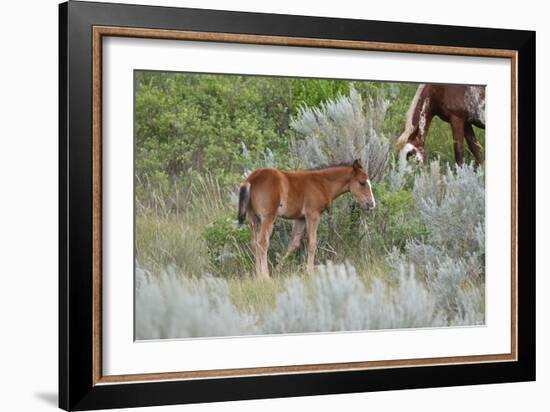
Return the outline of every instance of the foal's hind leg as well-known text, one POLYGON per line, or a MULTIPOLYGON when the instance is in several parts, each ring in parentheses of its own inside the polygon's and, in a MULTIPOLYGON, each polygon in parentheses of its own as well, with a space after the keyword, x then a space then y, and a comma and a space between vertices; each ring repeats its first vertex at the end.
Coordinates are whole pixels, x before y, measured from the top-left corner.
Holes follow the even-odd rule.
POLYGON ((258 232, 260 225, 260 221, 258 217, 253 213, 248 214, 250 218, 251 234, 251 245, 253 256, 254 254, 256 272, 259 273, 260 263, 260 255, 258 251, 258 232))
POLYGON ((464 131, 466 140, 469 147, 475 159, 477 165, 480 165, 482 162, 479 143, 478 143, 472 126, 470 123, 466 123, 464 127, 464 131))
POLYGON ((261 221, 261 225, 258 237, 257 246, 257 253, 259 257, 259 266, 257 263, 257 276, 265 278, 269 278, 268 260, 267 255, 271 233, 273 228, 273 223, 275 216, 271 216, 262 217, 261 221))

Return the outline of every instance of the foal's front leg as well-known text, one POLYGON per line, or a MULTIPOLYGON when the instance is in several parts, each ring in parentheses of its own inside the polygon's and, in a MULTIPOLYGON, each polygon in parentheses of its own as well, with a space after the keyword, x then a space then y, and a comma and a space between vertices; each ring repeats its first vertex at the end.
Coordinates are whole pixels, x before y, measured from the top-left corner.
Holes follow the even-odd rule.
POLYGON ((293 223, 291 235, 287 251, 287 255, 289 255, 298 249, 300 246, 305 227, 305 219, 295 219, 293 223))
POLYGON ((317 245, 317 232, 318 226, 320 219, 320 214, 316 213, 307 216, 306 219, 308 239, 307 270, 309 274, 312 274, 314 270, 314 266, 315 256, 317 245))

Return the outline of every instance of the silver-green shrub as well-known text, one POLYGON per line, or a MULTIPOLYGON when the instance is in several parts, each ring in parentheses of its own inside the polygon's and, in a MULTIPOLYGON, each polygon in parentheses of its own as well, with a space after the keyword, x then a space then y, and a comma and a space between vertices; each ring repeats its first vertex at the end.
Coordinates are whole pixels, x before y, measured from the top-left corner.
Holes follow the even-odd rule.
POLYGON ((347 163, 359 158, 363 160, 370 176, 373 181, 377 181, 381 178, 387 163, 390 147, 389 141, 382 133, 382 125, 389 102, 380 95, 368 97, 366 111, 360 94, 352 87, 348 96, 340 94, 335 100, 329 100, 316 107, 302 107, 296 117, 292 119, 291 126, 300 138, 294 143, 291 149, 294 160, 298 167, 315 168, 333 164, 347 163))
POLYGON ((188 278, 178 275, 173 271, 167 271, 158 276, 149 276, 143 271, 138 269, 136 275, 136 338, 140 340, 170 338, 179 338, 265 334, 300 333, 448 326, 465 323, 471 319, 464 317, 449 318, 443 316, 438 306, 436 296, 415 276, 414 271, 401 269, 396 276, 397 283, 391 286, 377 277, 366 284, 352 265, 334 265, 330 263, 319 266, 319 271, 311 278, 297 276, 289 279, 284 290, 277 297, 275 306, 261 317, 250 309, 240 309, 232 302, 227 281, 206 276, 199 278, 188 278))
POLYGON ((296 277, 289 282, 286 290, 278 296, 275 309, 268 314, 264 322, 264 329, 272 333, 326 332, 348 330, 359 330, 367 326, 367 294, 364 286, 351 265, 333 265, 329 262, 326 266, 321 266, 318 273, 313 279, 310 291, 303 279, 296 277))
POLYGON ((413 193, 416 206, 423 222, 429 229, 429 234, 425 240, 409 240, 403 252, 394 250, 387 259, 394 268, 411 264, 424 281, 436 300, 438 309, 456 324, 479 324, 484 322, 484 289, 485 285, 484 272, 485 248, 485 188, 483 171, 471 165, 447 167, 442 170, 439 162, 435 161, 415 175, 413 193))
POLYGON ((251 172, 258 168, 277 168, 277 162, 274 154, 270 148, 266 148, 264 152, 260 153, 258 158, 253 159, 251 154, 248 148, 244 142, 241 142, 242 157, 243 171, 243 179, 247 177, 251 172))
POLYGON ((136 268, 135 337, 139 340, 162 339, 207 336, 245 335, 255 332, 255 320, 252 315, 239 312, 231 301, 228 285, 225 281, 206 275, 199 278, 179 276, 171 269, 152 277, 140 268, 136 268))
POLYGON ((449 255, 457 257, 472 254, 484 253, 484 243, 483 239, 485 215, 485 192, 484 175, 481 168, 476 169, 473 165, 465 165, 461 167, 448 166, 442 172, 440 163, 433 161, 428 169, 423 169, 415 179, 413 191, 414 197, 422 218, 431 229, 431 243, 445 250, 449 255))

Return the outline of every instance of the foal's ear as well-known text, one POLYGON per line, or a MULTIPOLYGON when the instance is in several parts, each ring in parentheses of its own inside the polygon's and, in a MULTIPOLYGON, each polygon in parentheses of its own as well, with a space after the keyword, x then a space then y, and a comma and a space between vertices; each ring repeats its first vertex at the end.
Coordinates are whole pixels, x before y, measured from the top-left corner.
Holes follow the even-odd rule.
POLYGON ((352 166, 355 172, 363 168, 362 165, 362 163, 360 159, 355 159, 352 166))

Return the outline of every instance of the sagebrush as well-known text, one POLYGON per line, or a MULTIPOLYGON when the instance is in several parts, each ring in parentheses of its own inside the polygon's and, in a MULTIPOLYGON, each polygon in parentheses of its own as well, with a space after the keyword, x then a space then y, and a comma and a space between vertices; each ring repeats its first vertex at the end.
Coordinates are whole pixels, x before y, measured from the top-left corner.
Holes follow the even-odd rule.
POLYGON ((348 95, 340 95, 335 99, 328 100, 317 107, 302 107, 297 116, 291 121, 291 127, 302 137, 293 145, 293 154, 295 158, 295 163, 306 168, 315 168, 335 164, 349 163, 356 159, 362 159, 372 181, 379 181, 383 174, 389 154, 390 144, 388 140, 382 133, 382 125, 388 105, 388 101, 379 95, 375 97, 369 96, 366 110, 362 98, 353 86, 348 95))
POLYGON ((475 305, 467 306, 460 316, 450 317, 439 308, 432 284, 419 281, 413 271, 401 270, 397 275, 397 283, 390 286, 378 278, 366 285, 352 265, 334 265, 330 263, 319 266, 319 273, 312 279, 297 277, 289 279, 282 291, 278 294, 273 308, 262 316, 251 307, 239 307, 234 303, 228 281, 206 275, 199 278, 191 278, 169 271, 153 275, 137 269, 136 306, 136 339, 150 339, 179 338, 259 334, 303 333, 444 326, 475 322, 480 316, 475 305))

